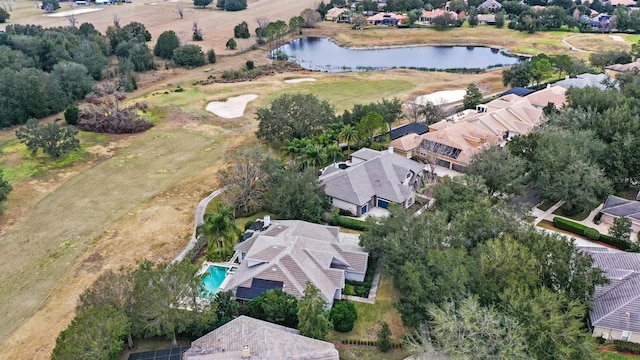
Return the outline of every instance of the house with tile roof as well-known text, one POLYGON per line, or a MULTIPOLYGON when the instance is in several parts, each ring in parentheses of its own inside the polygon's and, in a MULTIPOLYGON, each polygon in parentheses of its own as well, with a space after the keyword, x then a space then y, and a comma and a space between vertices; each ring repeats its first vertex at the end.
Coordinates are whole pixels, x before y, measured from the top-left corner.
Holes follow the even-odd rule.
POLYGON ((640 253, 631 253, 605 248, 579 248, 591 254, 595 266, 602 269, 609 280, 609 284, 601 286, 596 286, 593 303, 593 308, 589 315, 590 324, 593 329, 593 337, 602 337, 609 340, 619 340, 640 343, 640 253))
POLYGON ((396 26, 399 24, 404 24, 409 18, 405 15, 400 15, 393 13, 388 13, 382 12, 377 14, 376 14, 367 18, 367 24, 374 26, 396 26))
POLYGON ((326 14, 324 19, 327 21, 338 21, 341 17, 343 13, 350 11, 350 9, 346 8, 340 8, 334 7, 330 9, 329 9, 326 14))
POLYGON ((503 145, 514 136, 526 134, 543 122, 542 110, 534 107, 528 99, 511 94, 477 107, 475 111, 468 111, 461 117, 452 117, 429 126, 430 132, 422 135, 422 140, 417 152, 419 157, 427 159, 432 163, 452 170, 461 171, 470 164, 472 157, 490 145, 503 145))
POLYGON ((563 108, 566 104, 566 88, 559 86, 550 86, 544 89, 539 90, 525 96, 524 97, 535 107, 541 109, 551 103, 558 109, 563 108))
POLYGON ((418 23, 430 24, 434 18, 447 14, 451 19, 456 20, 458 19, 458 14, 452 11, 441 9, 435 9, 429 11, 423 10, 417 22, 418 23))
POLYGON ((182 360, 227 360, 231 359, 260 360, 282 359, 301 360, 339 360, 338 352, 333 344, 300 335, 299 331, 294 329, 245 316, 240 316, 192 342, 190 349, 183 353, 182 360))
POLYGON ((279 289, 298 298, 302 298, 308 282, 318 288, 328 307, 332 306, 334 299, 340 299, 346 280, 364 281, 368 260, 368 253, 361 247, 340 242, 340 227, 327 226, 294 220, 279 220, 268 223, 261 229, 256 231, 246 240, 236 245, 234 249, 240 264, 224 287, 224 291, 232 291, 236 299, 250 300, 270 289, 279 289))
POLYGON ((640 232, 640 201, 636 200, 629 200, 613 195, 609 195, 604 204, 600 212, 602 215, 601 222, 607 224, 612 224, 616 218, 625 217, 631 220, 633 232, 640 232))
POLYGON ((487 0, 478 6, 478 9, 486 9, 492 12, 495 12, 500 10, 502 6, 502 4, 496 0, 487 0))
POLYGON ((410 159, 415 155, 418 148, 422 140, 422 136, 416 133, 412 133, 396 139, 390 142, 390 145, 395 153, 410 159))
POLYGON ((394 153, 393 148, 381 151, 363 148, 352 154, 344 169, 334 166, 330 166, 324 169, 319 179, 324 186, 325 192, 331 199, 333 207, 337 208, 354 216, 362 216, 374 207, 387 208, 392 203, 399 204, 406 208, 414 204, 415 198, 415 192, 421 186, 424 169, 424 165, 399 154, 394 153))
POLYGON ((633 72, 637 72, 636 73, 640 72, 640 62, 636 61, 631 63, 625 64, 616 64, 605 67, 605 74, 614 80, 619 73, 633 72))

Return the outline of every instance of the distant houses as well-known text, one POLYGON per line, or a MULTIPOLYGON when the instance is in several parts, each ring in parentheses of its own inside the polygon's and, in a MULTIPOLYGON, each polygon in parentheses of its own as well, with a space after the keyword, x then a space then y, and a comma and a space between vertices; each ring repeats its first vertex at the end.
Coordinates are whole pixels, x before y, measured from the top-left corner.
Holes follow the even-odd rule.
POLYGON ((600 212, 602 214, 601 218, 601 222, 607 224, 612 224, 616 218, 628 218, 631 222, 631 231, 636 233, 640 232, 640 192, 635 200, 629 200, 613 195, 609 195, 604 204, 600 212))
POLYGON ((400 15, 393 13, 381 12, 367 18, 367 24, 371 26, 397 26, 405 23, 408 21, 408 17, 405 15, 400 15))

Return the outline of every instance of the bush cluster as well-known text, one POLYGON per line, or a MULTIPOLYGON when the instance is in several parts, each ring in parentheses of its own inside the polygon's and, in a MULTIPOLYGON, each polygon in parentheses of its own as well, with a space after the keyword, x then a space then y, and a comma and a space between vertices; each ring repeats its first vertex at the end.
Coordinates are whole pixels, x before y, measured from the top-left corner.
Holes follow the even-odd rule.
POLYGON ((347 301, 337 301, 333 306, 330 312, 329 316, 331 321, 333 325, 334 330, 340 332, 349 332, 353 329, 355 322, 357 319, 357 313, 355 305, 351 302, 347 301))
POLYGON ((631 243, 615 239, 605 234, 600 234, 598 230, 583 225, 573 221, 558 217, 554 217, 553 221, 554 227, 564 230, 580 235, 584 236, 592 240, 597 240, 625 251, 639 251, 631 243))
POLYGON ((611 347, 616 351, 625 352, 636 354, 640 354, 640 344, 632 343, 619 340, 614 340, 611 347))
POLYGON ((330 225, 337 226, 341 226, 350 229, 360 231, 365 231, 368 227, 366 222, 352 218, 337 215, 331 217, 330 222, 329 220, 330 225))
MULTIPOLYGON (((347 340, 342 340, 341 343, 345 345, 351 345, 370 346, 378 346, 378 341, 367 340, 349 339, 345 339, 347 340)), ((403 347, 403 343, 392 343, 392 348, 401 348, 403 347)))

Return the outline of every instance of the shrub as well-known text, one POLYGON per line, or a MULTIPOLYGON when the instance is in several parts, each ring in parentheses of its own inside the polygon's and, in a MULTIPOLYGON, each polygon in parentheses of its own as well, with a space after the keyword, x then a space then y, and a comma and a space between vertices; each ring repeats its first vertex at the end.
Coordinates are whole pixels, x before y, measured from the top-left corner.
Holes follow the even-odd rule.
POLYGON ((230 38, 226 43, 226 48, 231 50, 235 50, 237 48, 237 44, 235 40, 232 38, 230 38))
POLYGON ((617 351, 625 352, 629 352, 635 354, 640 354, 640 344, 632 343, 619 340, 614 340, 612 346, 613 349, 617 351))
POLYGON ((391 337, 392 334, 388 324, 389 323, 383 322, 382 327, 378 333, 377 340, 377 344, 381 352, 386 352, 390 350, 392 346, 391 337))
POLYGON ((591 228, 586 228, 584 231, 584 236, 592 240, 597 240, 600 238, 600 234, 598 230, 591 228))
POLYGON ((78 121, 79 111, 80 111, 78 107, 72 104, 72 105, 67 106, 67 107, 64 112, 64 116, 65 122, 69 125, 77 125, 78 121))
POLYGON ((10 18, 10 14, 6 11, 4 9, 0 8, 0 23, 4 23, 10 18))
POLYGON ((158 37, 156 45, 154 47, 154 53, 155 55, 165 59, 170 59, 173 55, 173 51, 180 46, 178 37, 175 32, 170 30, 165 31, 158 37))
POLYGON ((239 24, 234 27, 234 37, 237 38, 249 38, 250 34, 247 22, 243 20, 243 22, 239 24))
POLYGON ((207 51, 207 59, 210 64, 212 64, 216 63, 216 55, 214 50, 212 49, 211 49, 207 51))
POLYGON ((355 290, 354 285, 349 284, 345 284, 344 290, 344 294, 350 296, 355 295, 355 290))
POLYGON ((247 61, 246 61, 245 65, 247 70, 253 70, 254 68, 254 62, 249 60, 247 61))
POLYGON ((367 223, 363 221, 347 217, 341 216, 331 216, 329 223, 332 225, 336 225, 344 227, 350 229, 361 231, 365 231, 367 228, 367 223))
POLYGON ((256 40, 257 45, 261 46, 265 44, 266 42, 266 40, 264 38, 260 37, 256 40))
POLYGON ((357 319, 357 314, 356 309, 354 304, 348 301, 337 301, 333 306, 330 312, 329 317, 333 324, 334 330, 340 332, 348 332, 352 330, 357 319))
POLYGON ((191 44, 188 44, 175 49, 173 53, 172 59, 176 65, 180 66, 189 67, 195 67, 204 65, 205 63, 204 55, 200 46, 191 44))

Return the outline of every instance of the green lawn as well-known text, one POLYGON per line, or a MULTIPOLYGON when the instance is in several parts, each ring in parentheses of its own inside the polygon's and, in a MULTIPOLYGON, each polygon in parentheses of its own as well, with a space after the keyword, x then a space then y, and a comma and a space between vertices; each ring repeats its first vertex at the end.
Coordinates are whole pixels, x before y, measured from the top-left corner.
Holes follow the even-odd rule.
POLYGON ((376 347, 360 346, 338 346, 340 359, 347 360, 359 360, 363 359, 372 360, 399 360, 404 359, 410 355, 405 349, 395 349, 386 353, 379 352, 376 347))
POLYGON ((408 91, 414 88, 414 84, 408 81, 380 79, 381 80, 369 79, 374 76, 368 73, 363 73, 356 77, 351 77, 347 80, 339 77, 330 77, 314 82, 302 83, 268 95, 264 101, 263 106, 269 103, 282 94, 292 94, 296 93, 313 94, 335 106, 339 114, 343 111, 351 108, 353 104, 361 104, 378 101, 384 98, 392 98, 408 91))
POLYGON ((392 338, 394 342, 398 342, 402 341, 407 330, 402 323, 400 315, 394 305, 398 300, 397 291, 395 291, 392 280, 388 275, 383 274, 380 283, 375 304, 370 304, 355 302, 358 318, 352 331, 347 333, 339 333, 332 330, 328 336, 329 341, 338 342, 346 339, 373 340, 377 340, 377 333, 380 328, 380 323, 386 321, 389 325, 392 332, 392 338))
POLYGON ((639 360, 640 356, 629 355, 625 354, 612 352, 604 351, 600 351, 600 353, 603 359, 608 360, 639 360))

